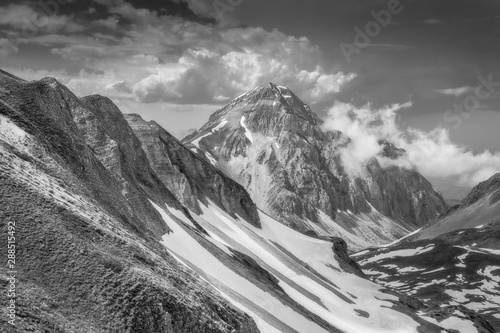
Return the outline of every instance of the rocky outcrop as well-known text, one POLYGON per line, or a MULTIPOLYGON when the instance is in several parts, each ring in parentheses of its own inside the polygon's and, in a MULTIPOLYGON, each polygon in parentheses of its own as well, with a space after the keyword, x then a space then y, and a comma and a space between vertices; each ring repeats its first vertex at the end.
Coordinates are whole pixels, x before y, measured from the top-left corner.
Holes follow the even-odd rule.
POLYGON ((131 114, 124 117, 142 143, 143 148, 151 162, 152 167, 161 180, 176 196, 180 201, 194 212, 201 213, 198 200, 205 205, 209 205, 209 199, 233 217, 239 216, 255 226, 260 227, 259 217, 256 206, 244 188, 205 160, 199 157, 183 145, 174 137, 155 122, 146 122, 140 116, 131 114))
POLYGON ((335 238, 330 240, 334 243, 332 248, 336 256, 341 268, 345 270, 361 277, 366 277, 358 263, 349 256, 347 243, 341 238, 335 238))
MULTIPOLYGON (((286 224, 304 232, 312 229, 304 220, 319 222, 318 210, 323 212, 333 220, 338 220, 338 214, 371 215, 379 213, 396 221, 406 228, 416 228, 439 216, 448 209, 446 203, 427 180, 416 172, 393 167, 384 169, 375 158, 359 176, 350 176, 349 170, 345 170, 340 159, 339 148, 346 146, 351 140, 340 132, 326 132, 321 129, 322 121, 288 88, 267 83, 237 98, 227 105, 214 113, 203 127, 183 140, 191 149, 216 161, 216 165, 247 189, 258 207, 286 224)), ((406 152, 385 141, 383 156, 396 159, 406 152)), ((346 228, 357 228, 351 217, 343 218, 346 228)))
POLYGON ((463 200, 460 204, 459 208, 464 208, 473 204, 479 200, 487 196, 491 195, 490 204, 492 205, 500 201, 500 173, 497 173, 487 180, 482 182, 475 186, 463 200))

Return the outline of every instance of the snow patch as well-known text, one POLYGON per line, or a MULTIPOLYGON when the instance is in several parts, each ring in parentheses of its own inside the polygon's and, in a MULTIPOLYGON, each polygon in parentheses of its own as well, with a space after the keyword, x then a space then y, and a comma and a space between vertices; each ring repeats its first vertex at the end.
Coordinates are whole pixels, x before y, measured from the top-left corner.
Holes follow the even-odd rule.
POLYGON ((240 124, 245 130, 245 134, 246 136, 250 141, 253 144, 254 141, 253 140, 252 134, 248 128, 247 127, 245 123, 245 116, 242 116, 241 121, 240 119, 240 124))
POLYGON ((383 248, 390 247, 400 242, 405 239, 414 235, 418 233, 423 228, 419 228, 419 229, 412 232, 393 242, 388 244, 378 246, 379 248, 383 248))

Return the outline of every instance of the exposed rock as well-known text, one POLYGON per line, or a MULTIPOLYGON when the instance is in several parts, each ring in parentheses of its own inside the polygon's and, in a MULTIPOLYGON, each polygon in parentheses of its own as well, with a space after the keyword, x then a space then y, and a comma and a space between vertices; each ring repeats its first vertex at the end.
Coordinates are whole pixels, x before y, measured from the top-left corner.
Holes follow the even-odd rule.
POLYGON ((244 188, 205 160, 199 157, 181 144, 177 139, 153 121, 147 122, 137 115, 125 115, 126 119, 142 143, 143 148, 148 156, 153 169, 163 182, 176 196, 179 200, 194 212, 202 213, 197 200, 208 206, 210 200, 234 217, 239 216, 259 227, 260 225, 257 208, 244 188))
POLYGON ((352 273, 361 277, 366 277, 358 263, 350 257, 349 257, 347 244, 344 240, 339 238, 331 239, 333 243, 333 250, 335 254, 338 258, 338 262, 340 263, 341 268, 352 273))
POLYGON ((459 208, 464 208, 471 205, 476 202, 480 199, 485 197, 491 194, 490 204, 492 205, 496 203, 500 200, 500 172, 487 180, 480 183, 473 188, 466 197, 462 201, 459 208))

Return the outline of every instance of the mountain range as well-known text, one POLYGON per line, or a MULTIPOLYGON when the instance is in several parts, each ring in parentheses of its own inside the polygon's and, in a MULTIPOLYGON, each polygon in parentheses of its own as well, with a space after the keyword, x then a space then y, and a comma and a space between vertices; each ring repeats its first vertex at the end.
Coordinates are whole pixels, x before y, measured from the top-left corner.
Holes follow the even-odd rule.
MULTIPOLYGON (((456 304, 392 285, 372 272, 386 265, 372 258, 413 246, 415 258, 429 249, 428 242, 442 242, 441 250, 465 245, 470 253, 463 263, 470 272, 480 260, 485 278, 485 299, 498 281, 498 254, 492 250, 478 250, 474 247, 491 248, 496 236, 461 222, 469 213, 477 215, 498 207, 495 179, 480 185, 459 207, 449 208, 429 182, 415 171, 396 168, 382 168, 375 158, 361 175, 354 177, 342 165, 337 148, 348 146, 350 138, 341 133, 322 130, 322 121, 289 89, 269 83, 253 89, 214 113, 207 124, 180 142, 155 122, 146 121, 136 114, 124 115, 110 99, 97 95, 79 98, 53 77, 29 82, 0 70, 0 220, 2 232, 15 225, 16 272, 15 327, 6 316, 0 316, 0 328, 12 332, 145 332, 164 333, 239 332, 243 333, 402 332, 452 332, 459 326, 492 333, 495 315, 493 308, 464 310, 455 316, 453 311, 474 301, 473 297, 456 304), (412 233, 410 237, 386 247, 376 247, 412 233), (476 258, 476 251, 489 251, 490 259, 476 258), (427 242, 426 249, 417 249, 418 242, 427 242), (350 251, 368 248, 350 258, 350 251)), ((385 141, 384 157, 395 158, 406 152, 385 141)), ((12 273, 4 266, 0 267, 0 286, 7 288, 12 273)), ((4 310, 10 300, 1 297, 0 305, 4 310)), ((7 249, 7 237, 0 238, 0 246, 7 249)), ((453 288, 458 292, 471 286, 466 285, 453 288)), ((493 215, 479 221, 493 220, 493 215)))

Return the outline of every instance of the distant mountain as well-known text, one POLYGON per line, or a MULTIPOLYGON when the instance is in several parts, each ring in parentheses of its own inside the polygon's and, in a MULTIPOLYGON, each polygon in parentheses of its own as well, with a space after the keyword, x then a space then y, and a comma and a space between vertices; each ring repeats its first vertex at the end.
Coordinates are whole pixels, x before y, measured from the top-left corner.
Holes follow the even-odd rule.
MULTIPOLYGON (((392 241, 434 219, 446 211, 447 205, 427 180, 416 172, 393 167, 385 169, 381 167, 376 159, 372 160, 361 177, 350 177, 340 161, 339 148, 346 146, 351 140, 340 132, 324 132, 321 128, 322 122, 314 112, 287 88, 268 82, 237 98, 210 116, 209 121, 197 131, 182 140, 191 150, 226 173, 245 187, 259 208, 285 224, 304 233, 344 237, 349 245, 356 248, 392 241)), ((385 146, 383 154, 390 158, 396 158, 405 152, 388 142, 382 142, 385 146)))
MULTIPOLYGON (((6 316, 0 316, 0 331, 78 333, 98 332, 159 333, 268 333, 285 332, 300 333, 365 332, 443 332, 441 327, 422 318, 402 294, 384 289, 366 279, 355 262, 348 256, 346 243, 338 238, 322 236, 309 237, 285 226, 258 209, 244 188, 215 168, 207 157, 199 158, 155 123, 144 121, 136 115, 124 116, 110 100, 98 95, 78 98, 53 78, 28 82, 0 70, 0 229, 15 235, 16 260, 13 269, 0 265, 0 284, 5 290, 11 283, 12 270, 16 269, 16 327, 10 325, 6 316)), ((5 310, 10 299, 4 296, 0 300, 0 306, 5 310)), ((7 237, 0 237, 0 248, 7 248, 7 237)), ((4 251, 0 258, 6 263, 8 253, 4 251)))

